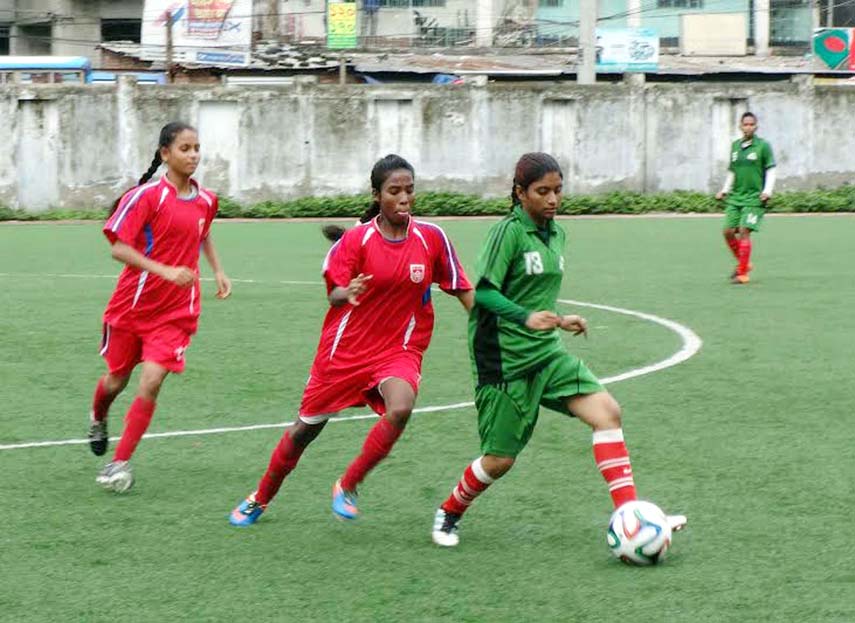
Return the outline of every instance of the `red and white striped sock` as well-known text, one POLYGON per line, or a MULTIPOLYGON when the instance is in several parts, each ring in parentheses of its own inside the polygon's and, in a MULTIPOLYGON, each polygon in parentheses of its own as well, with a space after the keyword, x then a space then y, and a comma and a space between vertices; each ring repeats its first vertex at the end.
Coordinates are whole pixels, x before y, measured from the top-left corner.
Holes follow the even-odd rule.
POLYGON ((126 461, 130 459, 150 423, 156 407, 156 403, 138 395, 132 403, 125 417, 125 427, 114 454, 113 461, 126 461))
POLYGON ((486 472, 482 465, 482 457, 480 457, 465 469, 463 475, 449 496, 440 507, 447 512, 458 515, 462 515, 477 497, 495 481, 486 472))
POLYGON ((750 259, 752 248, 752 243, 750 238, 740 240, 738 257, 739 261, 737 270, 739 275, 743 276, 748 274, 749 271, 750 259))
POLYGON ((271 456, 267 470, 260 480, 254 499, 265 508, 277 493, 287 475, 295 468, 302 454, 304 448, 293 442, 287 430, 281 438, 271 456))
POLYGON ((739 240, 735 238, 726 239, 727 244, 736 259, 739 260, 739 240))
POLYGON ((112 395, 107 392, 105 388, 104 377, 101 377, 97 383, 93 399, 91 414, 93 420, 101 421, 107 418, 109 408, 117 395, 112 395))
POLYGON ((626 502, 637 498, 628 451, 624 442, 622 429, 597 430, 593 434, 593 451, 597 467, 602 474, 609 487, 609 491, 616 509, 626 502))

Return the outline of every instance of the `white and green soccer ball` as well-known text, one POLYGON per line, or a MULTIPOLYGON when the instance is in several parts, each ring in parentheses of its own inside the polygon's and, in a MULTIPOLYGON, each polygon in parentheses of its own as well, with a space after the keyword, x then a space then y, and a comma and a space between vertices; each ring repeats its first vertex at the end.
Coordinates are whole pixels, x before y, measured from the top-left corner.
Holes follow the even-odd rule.
POLYGON ((654 565, 663 561, 670 546, 672 531, 665 513, 653 503, 642 501, 631 501, 620 506, 611 516, 607 533, 607 541, 612 554, 626 564, 645 566, 654 565))

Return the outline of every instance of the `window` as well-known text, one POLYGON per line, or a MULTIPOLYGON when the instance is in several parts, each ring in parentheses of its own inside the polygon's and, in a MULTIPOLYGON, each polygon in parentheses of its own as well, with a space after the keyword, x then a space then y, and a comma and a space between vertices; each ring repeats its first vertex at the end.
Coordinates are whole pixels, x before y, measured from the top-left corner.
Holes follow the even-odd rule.
POLYGON ((137 43, 141 43, 141 31, 142 19, 126 18, 124 19, 101 19, 101 41, 105 42, 114 41, 128 41, 137 43))
POLYGON ((10 51, 10 28, 9 24, 4 23, 0 25, 0 55, 9 55, 10 51))
POLYGON ((548 8, 563 7, 563 0, 539 0, 539 8, 548 8))
POLYGON ((657 8, 682 8, 703 9, 705 4, 704 0, 657 0, 657 8))
POLYGON ((409 8, 411 5, 413 8, 434 7, 446 7, 446 0, 379 0, 379 7, 396 8, 409 8))

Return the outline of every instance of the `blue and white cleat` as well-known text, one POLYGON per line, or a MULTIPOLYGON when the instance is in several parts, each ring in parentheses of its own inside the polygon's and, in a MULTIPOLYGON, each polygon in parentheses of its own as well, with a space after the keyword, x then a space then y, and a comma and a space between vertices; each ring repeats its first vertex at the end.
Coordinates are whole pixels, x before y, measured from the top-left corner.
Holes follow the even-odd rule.
POLYGON ((255 500, 256 492, 253 492, 234 509, 229 516, 229 521, 231 525, 241 527, 247 527, 253 525, 259 518, 266 509, 266 505, 262 505, 255 500))
POLYGON ((359 514, 357 506, 357 493, 346 491, 341 487, 340 480, 337 480, 333 487, 332 511, 338 519, 347 520, 352 520, 357 518, 359 514))

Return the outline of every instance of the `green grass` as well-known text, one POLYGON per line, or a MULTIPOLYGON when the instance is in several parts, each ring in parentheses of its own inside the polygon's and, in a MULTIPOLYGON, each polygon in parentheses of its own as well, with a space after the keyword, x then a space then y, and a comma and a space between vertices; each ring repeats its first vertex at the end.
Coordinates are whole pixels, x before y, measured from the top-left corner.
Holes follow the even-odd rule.
MULTIPOLYGON (((328 507, 330 486, 359 448, 371 420, 332 423, 306 455, 260 523, 242 532, 227 525, 226 514, 255 484, 281 431, 277 430, 145 440, 134 459, 137 486, 121 498, 98 490, 93 478, 102 463, 82 445, 0 451, 0 496, 6 508, 0 539, 0 621, 467 621, 855 621, 855 553, 850 528, 855 468, 855 426, 851 423, 855 335, 851 216, 769 218, 757 241, 751 286, 731 287, 724 277, 733 267, 719 234, 720 221, 708 219, 627 219, 562 221, 570 234, 564 296, 658 314, 689 326, 705 340, 699 355, 676 367, 609 387, 621 403, 640 493, 672 512, 687 512, 691 527, 675 537, 672 554, 661 568, 627 568, 611 558, 604 543, 610 500, 590 455, 590 433, 579 423, 545 411, 532 441, 512 472, 477 502, 462 524, 461 545, 451 552, 433 547, 428 536, 434 510, 479 449, 473 408, 416 415, 392 454, 361 487, 363 518, 354 526, 333 521, 328 507)), ((259 223, 216 224, 216 241, 231 277, 258 281, 236 284, 232 300, 216 301, 208 282, 200 330, 189 352, 187 373, 167 380, 151 432, 282 422, 293 419, 325 312, 321 286, 278 284, 282 280, 316 280, 326 246, 315 223, 259 223)), ((0 444, 84 437, 91 390, 104 365, 97 356, 101 313, 115 280, 46 274, 113 275, 117 272, 96 224, 0 225, 0 444)), ((603 377, 666 358, 681 346, 674 333, 645 321, 585 308, 591 339, 567 341, 603 377)), ((420 407, 472 400, 463 316, 456 301, 438 294, 436 335, 425 362, 420 407)), ((488 222, 444 222, 466 266, 471 267, 488 222)), ((112 433, 118 433, 130 390, 112 408, 112 433)))

